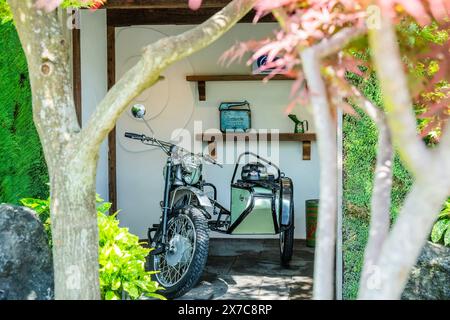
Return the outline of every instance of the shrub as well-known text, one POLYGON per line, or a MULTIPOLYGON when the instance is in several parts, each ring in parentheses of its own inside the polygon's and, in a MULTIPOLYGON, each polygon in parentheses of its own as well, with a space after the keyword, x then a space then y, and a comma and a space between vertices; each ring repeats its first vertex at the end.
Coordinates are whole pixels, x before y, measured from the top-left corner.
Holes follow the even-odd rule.
POLYGON ((450 196, 446 202, 443 209, 440 214, 437 221, 434 225, 432 230, 431 237, 432 242, 436 243, 440 243, 450 247, 450 196))
POLYGON ((48 198, 48 175, 41 144, 33 122, 31 93, 26 59, 22 49, 18 35, 12 22, 2 23, 4 18, 5 2, 0 0, 0 89, 0 202, 19 204, 19 200, 26 196, 37 198, 48 198))
MULTIPOLYGON (((111 205, 97 196, 97 204, 99 235, 99 261, 100 267, 99 271, 101 294, 102 299, 109 300, 120 300, 125 294, 132 299, 138 299, 144 296, 165 299, 162 295, 157 294, 156 291, 164 289, 151 279, 152 272, 145 271, 145 265, 146 257, 152 249, 144 248, 139 242, 139 238, 128 231, 128 228, 123 228, 119 227, 119 222, 116 218, 116 214, 112 215, 108 215, 111 205)), ((50 208, 49 200, 27 198, 21 200, 22 204, 34 210, 37 214, 42 222, 47 233, 50 245, 51 245, 50 208)))

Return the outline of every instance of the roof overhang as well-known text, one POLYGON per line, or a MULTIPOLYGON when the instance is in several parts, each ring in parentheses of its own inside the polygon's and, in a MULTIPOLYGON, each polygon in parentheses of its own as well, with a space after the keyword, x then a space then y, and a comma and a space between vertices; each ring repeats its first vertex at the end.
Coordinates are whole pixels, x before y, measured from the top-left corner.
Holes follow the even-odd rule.
MULTIPOLYGON (((120 27, 134 25, 158 25, 175 24, 179 25, 200 24, 209 18, 218 11, 228 4, 232 0, 203 0, 201 8, 195 11, 188 8, 188 0, 108 0, 104 6, 107 10, 107 22, 108 26, 120 27)), ((239 22, 244 23, 249 23, 253 21, 254 16, 254 12, 250 12, 239 22)), ((258 22, 275 22, 275 19, 270 15, 265 16, 258 22)))

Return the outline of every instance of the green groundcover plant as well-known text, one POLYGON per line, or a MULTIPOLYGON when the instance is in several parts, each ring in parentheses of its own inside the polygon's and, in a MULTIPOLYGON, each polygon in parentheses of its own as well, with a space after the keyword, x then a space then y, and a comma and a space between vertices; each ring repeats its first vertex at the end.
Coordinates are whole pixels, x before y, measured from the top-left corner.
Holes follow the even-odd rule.
MULTIPOLYGON (((134 300, 144 297, 149 297, 161 299, 165 299, 165 297, 155 292, 164 289, 156 282, 151 280, 151 276, 154 272, 145 271, 145 264, 146 258, 152 249, 144 248, 139 242, 139 238, 128 231, 128 228, 123 228, 119 227, 119 222, 116 218, 116 214, 112 215, 107 215, 112 205, 97 196, 97 204, 99 235, 99 261, 100 267, 99 271, 101 292, 102 299, 107 300, 119 300, 126 296, 134 300)), ((32 209, 36 212, 42 222, 47 233, 50 245, 52 245, 51 241, 50 200, 27 198, 21 200, 23 205, 32 209)))
POLYGON ((443 244, 446 246, 450 246, 450 196, 446 202, 443 209, 440 214, 437 221, 434 226, 432 230, 431 237, 432 242, 437 243, 443 244))

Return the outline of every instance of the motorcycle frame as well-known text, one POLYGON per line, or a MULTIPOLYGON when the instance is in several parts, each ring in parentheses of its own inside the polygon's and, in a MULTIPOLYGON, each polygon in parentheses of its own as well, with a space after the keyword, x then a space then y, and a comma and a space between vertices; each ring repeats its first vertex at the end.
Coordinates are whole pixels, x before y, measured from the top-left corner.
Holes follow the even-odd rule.
MULTIPOLYGON (((210 230, 224 234, 232 234, 234 231, 254 209, 254 197, 266 198, 270 198, 272 205, 272 215, 274 227, 274 234, 277 234, 287 229, 281 225, 282 218, 283 200, 280 195, 279 208, 279 213, 280 217, 277 216, 275 205, 275 190, 270 194, 262 194, 254 192, 252 187, 246 187, 239 186, 239 188, 248 190, 251 197, 251 205, 244 210, 239 216, 236 221, 223 230, 217 228, 217 224, 220 220, 223 214, 231 216, 231 212, 223 207, 217 200, 217 188, 211 183, 205 182, 202 177, 196 185, 188 185, 184 183, 181 185, 172 183, 174 166, 172 157, 168 155, 165 168, 165 182, 160 223, 150 228, 148 235, 150 244, 159 232, 161 235, 161 239, 155 246, 156 249, 151 252, 153 255, 162 253, 165 249, 167 244, 167 225, 171 215, 174 211, 176 203, 185 196, 189 196, 191 201, 193 196, 198 202, 202 208, 209 207, 214 210, 218 207, 219 211, 216 221, 216 226, 210 226, 210 230), (204 191, 204 187, 212 187, 214 195, 212 200, 204 191), (155 237, 151 237, 151 232, 156 232, 155 237)), ((280 170, 276 165, 254 153, 248 152, 244 152, 239 157, 235 167, 231 181, 230 188, 235 184, 236 175, 240 164, 240 159, 245 155, 251 155, 273 167, 277 170, 278 175, 274 182, 280 183, 284 177, 280 170)), ((205 210, 201 210, 207 219, 211 219, 211 215, 205 210)), ((255 182, 256 186, 259 183, 255 182)))

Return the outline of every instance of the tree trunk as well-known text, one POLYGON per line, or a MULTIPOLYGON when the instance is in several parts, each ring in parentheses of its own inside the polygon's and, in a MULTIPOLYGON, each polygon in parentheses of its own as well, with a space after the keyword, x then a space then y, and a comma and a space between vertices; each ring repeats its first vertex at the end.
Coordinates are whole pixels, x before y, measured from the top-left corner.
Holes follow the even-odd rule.
POLYGON ((444 136, 438 147, 433 150, 427 149, 424 143, 417 133, 416 122, 411 98, 396 36, 390 17, 382 16, 380 20, 380 27, 369 30, 369 40, 378 78, 380 82, 386 114, 393 140, 403 161, 414 176, 414 184, 388 237, 383 243, 375 266, 378 270, 379 278, 378 285, 369 287, 363 285, 359 294, 359 299, 400 299, 403 289, 406 284, 410 271, 416 261, 437 217, 443 203, 448 195, 450 186, 450 165, 449 156, 450 141, 448 127, 444 132, 444 136))
POLYGON ((337 150, 336 141, 336 127, 331 115, 324 81, 321 76, 320 61, 317 52, 312 49, 306 49, 301 54, 304 75, 309 87, 311 104, 313 109, 315 127, 318 137, 318 143, 320 162, 320 199, 318 219, 317 238, 315 253, 314 278, 314 299, 333 299, 334 295, 334 267, 336 228, 337 200, 337 163, 336 154, 337 150))
POLYGON ((376 286, 379 281, 379 271, 375 266, 383 244, 389 233, 390 221, 390 209, 391 199, 392 177, 393 150, 390 132, 384 113, 374 105, 365 99, 360 99, 364 101, 359 105, 374 122, 377 126, 378 132, 377 160, 374 175, 374 179, 371 203, 371 213, 369 235, 368 243, 365 250, 364 263, 360 284, 360 288, 365 287, 376 286))
POLYGON ((341 51, 352 40, 365 32, 365 27, 343 28, 331 38, 322 41, 316 45, 300 52, 304 76, 308 84, 310 99, 313 111, 315 128, 318 136, 318 144, 320 163, 320 198, 317 234, 317 242, 315 252, 314 279, 314 299, 334 299, 335 249, 336 244, 337 194, 337 137, 336 122, 333 118, 325 83, 321 73, 321 59, 341 51))
POLYGON ((131 100, 157 81, 161 72, 171 64, 188 56, 206 47, 222 36, 251 9, 256 0, 235 0, 202 24, 180 35, 165 38, 145 48, 141 59, 136 66, 128 71, 106 95, 83 130, 79 127, 75 111, 69 68, 68 44, 63 32, 57 12, 47 13, 36 8, 34 0, 8 0, 23 48, 27 57, 33 101, 33 117, 43 148, 49 172, 51 188, 51 212, 55 281, 55 299, 100 299, 99 281, 97 216, 95 206, 95 179, 99 147, 131 100))
POLYGON ((55 299, 88 300, 100 299, 99 288, 98 259, 98 235, 95 192, 96 162, 92 160, 88 161, 79 159, 76 155, 69 165, 51 169, 51 212, 55 282, 55 299))
POLYGON ((378 270, 379 278, 374 285, 369 287, 365 286, 361 287, 358 299, 399 299, 407 282, 410 271, 414 265, 429 235, 430 231, 444 200, 448 195, 448 187, 445 182, 439 182, 439 178, 436 179, 432 178, 414 184, 412 189, 408 195, 397 220, 389 236, 384 243, 381 249, 378 260, 374 266, 378 270))

